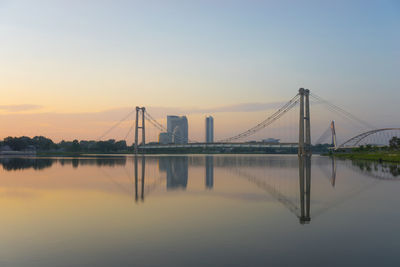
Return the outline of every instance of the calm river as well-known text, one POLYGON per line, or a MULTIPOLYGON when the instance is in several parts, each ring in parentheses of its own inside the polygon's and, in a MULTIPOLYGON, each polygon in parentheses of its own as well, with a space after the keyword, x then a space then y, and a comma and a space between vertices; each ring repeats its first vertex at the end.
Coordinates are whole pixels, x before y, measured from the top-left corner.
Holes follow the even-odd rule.
POLYGON ((0 266, 30 267, 85 266, 330 266, 400 266, 400 213, 396 206, 400 201, 400 166, 367 162, 341 161, 315 155, 310 159, 299 160, 297 156, 269 155, 229 155, 149 156, 136 158, 131 156, 120 156, 69 158, 0 158, 0 266))

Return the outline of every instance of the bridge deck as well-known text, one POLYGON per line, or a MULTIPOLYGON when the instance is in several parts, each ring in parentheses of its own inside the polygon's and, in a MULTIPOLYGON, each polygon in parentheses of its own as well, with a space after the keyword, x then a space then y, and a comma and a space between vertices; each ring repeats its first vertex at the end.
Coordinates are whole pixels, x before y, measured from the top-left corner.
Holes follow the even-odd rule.
POLYGON ((144 149, 150 149, 173 148, 297 148, 299 143, 263 143, 259 143, 200 143, 178 144, 152 144, 140 145, 139 148, 144 149))

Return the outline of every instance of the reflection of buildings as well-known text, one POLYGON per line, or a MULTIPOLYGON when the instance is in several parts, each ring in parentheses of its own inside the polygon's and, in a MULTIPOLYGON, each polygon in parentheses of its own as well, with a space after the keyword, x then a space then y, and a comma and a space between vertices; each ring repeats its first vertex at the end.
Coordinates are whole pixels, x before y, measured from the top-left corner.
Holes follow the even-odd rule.
POLYGON ((214 156, 210 155, 205 157, 205 172, 206 176, 205 183, 207 189, 212 189, 214 184, 214 156))
POLYGON ((172 156, 170 157, 161 157, 159 163, 159 167, 160 171, 165 171, 167 176, 167 189, 176 189, 181 188, 186 189, 187 185, 188 177, 188 156, 172 156))

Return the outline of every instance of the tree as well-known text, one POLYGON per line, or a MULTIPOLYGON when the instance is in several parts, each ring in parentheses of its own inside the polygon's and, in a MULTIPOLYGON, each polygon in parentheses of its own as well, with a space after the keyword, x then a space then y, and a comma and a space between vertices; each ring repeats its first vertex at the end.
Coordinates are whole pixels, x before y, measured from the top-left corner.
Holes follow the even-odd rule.
POLYGON ((122 151, 127 149, 127 145, 125 140, 120 140, 122 141, 115 142, 114 146, 114 150, 118 151, 122 151))
POLYGON ((124 140, 117 141, 113 139, 110 139, 106 141, 96 141, 92 140, 88 141, 84 140, 79 141, 75 139, 71 142, 62 140, 60 143, 56 144, 50 139, 43 136, 36 136, 32 138, 24 136, 20 137, 8 137, 1 141, 0 142, 0 147, 5 146, 9 146, 13 150, 17 151, 21 151, 34 148, 41 151, 57 150, 73 152, 110 152, 127 151, 129 148, 124 140))
POLYGON ((79 152, 81 148, 78 140, 74 139, 76 140, 73 140, 71 147, 71 151, 74 152, 79 152))
POLYGON ((400 138, 399 138, 395 136, 394 137, 393 136, 391 140, 390 138, 389 144, 389 148, 394 150, 398 150, 400 147, 400 138))
POLYGON ((29 147, 27 146, 33 145, 32 139, 28 137, 24 136, 20 137, 8 137, 4 139, 4 145, 6 145, 10 146, 10 148, 17 151, 25 150, 29 147))
POLYGON ((36 149, 44 151, 49 150, 56 148, 56 146, 52 140, 42 136, 36 136, 32 139, 33 143, 33 144, 36 148, 36 149))

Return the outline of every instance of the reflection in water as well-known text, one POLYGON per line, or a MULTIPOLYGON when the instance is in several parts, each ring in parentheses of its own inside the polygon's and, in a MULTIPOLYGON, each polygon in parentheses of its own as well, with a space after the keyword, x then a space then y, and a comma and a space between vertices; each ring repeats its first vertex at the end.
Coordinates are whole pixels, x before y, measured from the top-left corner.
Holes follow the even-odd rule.
MULTIPOLYGON (((300 198, 300 208, 289 200, 286 196, 264 181, 260 181, 259 177, 255 177, 244 172, 239 169, 234 170, 242 177, 245 177, 248 181, 253 183, 265 190, 297 216, 301 224, 308 224, 311 220, 310 214, 311 196, 311 156, 298 157, 298 159, 300 198)), ((188 181, 188 156, 172 156, 170 157, 161 157, 159 160, 159 170, 166 172, 167 184, 167 190, 181 188, 186 189, 188 181)), ((204 157, 205 163, 205 181, 206 189, 212 189, 214 185, 214 156, 209 155, 204 157)), ((141 174, 141 199, 144 200, 145 168, 145 156, 141 155, 141 174)), ((138 157, 135 157, 135 199, 138 200, 138 174, 139 170, 138 157)))
MULTIPOLYGON (((144 197, 145 175, 145 156, 143 155, 141 155, 141 181, 140 179, 141 186, 141 190, 140 197, 142 201, 144 201, 144 197)), ((135 181, 135 201, 137 202, 139 197, 138 196, 138 156, 135 156, 134 159, 134 163, 135 181)))
POLYGON ((205 179, 205 185, 207 189, 212 189, 214 185, 214 157, 213 155, 209 155, 205 157, 205 174, 206 172, 205 179))
POLYGON ((0 203, 4 216, 0 224, 4 246, 0 253, 1 265, 22 267, 73 266, 139 266, 264 266, 317 266, 329 257, 331 266, 400 266, 396 264, 381 264, 397 261, 398 253, 394 245, 400 236, 396 233, 400 218, 393 205, 398 198, 400 176, 398 165, 369 162, 334 161, 328 157, 266 156, 253 155, 169 156, 140 155, 114 159, 74 158, 39 159, 33 158, 1 159, 0 178, 0 203), (352 257, 332 257, 332 251, 336 254, 352 257), (42 166, 52 166, 51 170, 44 170, 42 166), (376 177, 392 177, 389 181, 376 177), (26 171, 14 171, 22 168, 31 168, 26 171), (133 206, 134 198, 138 204, 133 206), (185 190, 169 190, 179 188, 185 190))
POLYGON ((299 176, 300 198, 301 213, 299 217, 300 223, 303 224, 309 223, 311 221, 310 212, 311 189, 311 156, 299 156, 299 176))
POLYGON ((54 164, 67 165, 71 165, 75 168, 78 168, 80 166, 93 165, 101 167, 102 166, 126 166, 126 157, 109 157, 87 158, 48 158, 26 157, 0 157, 0 163, 4 170, 10 171, 26 169, 32 168, 36 170, 40 170, 51 167, 54 164))
POLYGON ((167 178, 167 190, 180 189, 186 189, 188 181, 188 156, 172 156, 170 157, 161 157, 159 161, 159 167, 160 171, 165 171, 167 178))
POLYGON ((0 158, 0 162, 3 167, 4 170, 10 171, 26 169, 32 168, 35 170, 41 170, 52 166, 54 160, 50 159, 46 159, 28 158, 0 158))
POLYGON ((400 180, 400 165, 393 163, 383 163, 372 161, 358 160, 354 160, 350 161, 345 159, 344 163, 349 167, 370 177, 380 180, 400 180))
MULTIPOLYGON (((148 157, 142 155, 138 157, 134 157, 134 184, 135 200, 144 200, 146 191, 148 192, 149 186, 145 186, 146 166, 146 160, 153 164, 158 162, 159 170, 166 173, 166 186, 167 190, 181 189, 186 190, 188 183, 188 173, 189 164, 195 166, 204 166, 205 174, 205 189, 214 189, 214 167, 223 167, 238 174, 241 177, 254 184, 265 191, 298 217, 301 224, 308 224, 311 220, 311 157, 299 157, 298 161, 290 160, 266 160, 262 157, 251 157, 247 156, 233 157, 216 157, 212 155, 208 155, 204 157, 190 157, 190 162, 188 156, 148 157), (298 186, 299 198, 295 200, 281 192, 274 186, 270 184, 267 175, 274 169, 292 169, 298 168, 299 183, 298 186), (259 174, 252 174, 248 172, 254 169, 265 169, 267 173, 265 177, 259 174), (297 161, 297 166, 293 165, 297 161)), ((27 157, 19 158, 0 158, 0 163, 5 171, 13 171, 31 168, 35 170, 42 170, 50 167, 54 164, 58 164, 62 166, 71 165, 74 169, 80 166, 93 165, 100 167, 103 166, 114 166, 116 165, 125 166, 127 162, 127 157, 72 158, 33 158, 27 157)), ((343 165, 362 173, 366 176, 381 180, 400 180, 400 166, 396 164, 382 163, 367 161, 354 161, 345 160, 343 165)), ((330 182, 334 188, 336 181, 336 158, 332 157, 329 166, 330 170, 330 182)), ((272 174, 273 180, 278 181, 279 179, 272 174)), ((151 184, 152 188, 159 186, 151 184)))
POLYGON ((337 167, 336 162, 336 157, 331 157, 331 173, 332 171, 331 178, 331 183, 333 187, 335 187, 336 179, 336 171, 337 167))

